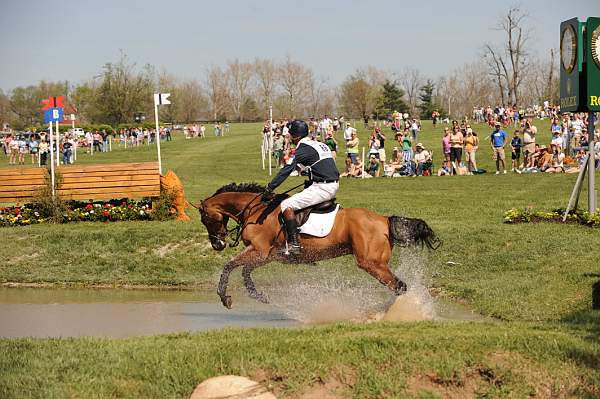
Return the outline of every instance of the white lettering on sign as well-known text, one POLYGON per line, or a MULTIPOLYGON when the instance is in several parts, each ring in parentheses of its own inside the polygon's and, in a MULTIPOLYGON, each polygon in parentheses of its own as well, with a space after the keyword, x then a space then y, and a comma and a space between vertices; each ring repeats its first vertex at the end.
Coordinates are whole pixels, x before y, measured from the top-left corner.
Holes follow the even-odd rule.
POLYGON ((59 113, 58 109, 53 109, 52 111, 53 119, 59 119, 59 113))

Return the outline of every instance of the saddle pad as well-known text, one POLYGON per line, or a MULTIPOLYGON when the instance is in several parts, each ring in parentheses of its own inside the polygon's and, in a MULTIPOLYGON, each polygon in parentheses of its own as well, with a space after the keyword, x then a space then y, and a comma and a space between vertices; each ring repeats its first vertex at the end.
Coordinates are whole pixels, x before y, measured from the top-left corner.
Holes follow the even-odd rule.
POLYGON ((328 213, 317 213, 311 212, 309 217, 307 221, 300 227, 300 233, 318 237, 324 237, 328 235, 331 231, 333 227, 334 221, 340 206, 338 203, 334 210, 328 213))

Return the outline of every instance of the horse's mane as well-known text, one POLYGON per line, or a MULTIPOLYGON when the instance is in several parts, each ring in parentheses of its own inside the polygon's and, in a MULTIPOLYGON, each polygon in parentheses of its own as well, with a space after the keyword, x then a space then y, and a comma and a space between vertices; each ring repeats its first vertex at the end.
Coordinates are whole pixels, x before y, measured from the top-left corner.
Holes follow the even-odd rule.
POLYGON ((254 183, 241 183, 239 184, 235 183, 231 183, 223 186, 216 191, 214 195, 229 192, 244 192, 261 193, 265 191, 265 187, 253 182, 254 183))

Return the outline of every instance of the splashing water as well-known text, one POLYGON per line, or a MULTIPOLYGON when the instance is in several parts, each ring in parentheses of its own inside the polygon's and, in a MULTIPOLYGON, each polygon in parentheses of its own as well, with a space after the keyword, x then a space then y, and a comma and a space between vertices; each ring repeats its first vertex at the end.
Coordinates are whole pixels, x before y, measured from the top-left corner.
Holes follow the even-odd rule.
POLYGON ((427 284, 425 259, 417 253, 404 250, 394 274, 408 284, 408 292, 399 298, 365 273, 349 277, 347 272, 336 271, 324 266, 310 267, 306 272, 296 269, 302 276, 279 284, 268 292, 272 304, 290 318, 306 323, 321 323, 348 320, 357 321, 389 320, 393 321, 430 320, 435 318, 436 314, 433 300, 427 288, 427 284))

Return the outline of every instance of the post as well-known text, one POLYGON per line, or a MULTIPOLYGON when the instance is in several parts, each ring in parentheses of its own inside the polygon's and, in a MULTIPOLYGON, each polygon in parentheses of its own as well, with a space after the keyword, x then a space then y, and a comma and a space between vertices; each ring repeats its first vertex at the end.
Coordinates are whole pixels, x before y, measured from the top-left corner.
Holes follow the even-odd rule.
POLYGON ((361 178, 365 179, 364 178, 365 168, 365 148, 363 145, 362 150, 362 160, 361 158, 363 165, 361 168, 361 178))
POLYGON ((73 158, 75 162, 77 159, 77 149, 79 141, 79 137, 74 137, 74 143, 73 148, 74 146, 73 154, 73 158))
POLYGON ((56 121, 56 165, 59 166, 60 164, 60 140, 59 123, 60 122, 56 121))
POLYGON ((269 138, 268 145, 269 167, 269 176, 273 175, 272 174, 272 158, 273 136, 273 123, 272 110, 272 106, 270 106, 269 109, 269 138))
POLYGON ((588 211, 591 213, 595 212, 597 207, 596 202, 595 177, 594 136, 595 131, 594 120, 594 113, 590 111, 588 114, 588 152, 589 156, 588 161, 588 211))
POLYGON ((54 143, 53 136, 53 122, 50 122, 49 125, 50 147, 49 151, 50 153, 51 176, 52 196, 54 200, 55 197, 55 173, 54 156, 53 141, 54 143))
MULTIPOLYGON (((563 216, 563 222, 565 222, 567 217, 569 213, 572 209, 576 209, 579 196, 583 180, 585 176, 588 160, 590 158, 586 158, 586 160, 582 163, 580 171, 577 178, 576 183, 570 197, 567 207, 563 216)), ((589 154, 585 156, 589 157, 589 154)))
POLYGON ((159 167, 159 174, 162 175, 162 169, 161 154, 160 147, 159 126, 158 109, 158 105, 155 100, 155 103, 154 108, 156 129, 155 138, 157 146, 157 150, 159 167))

